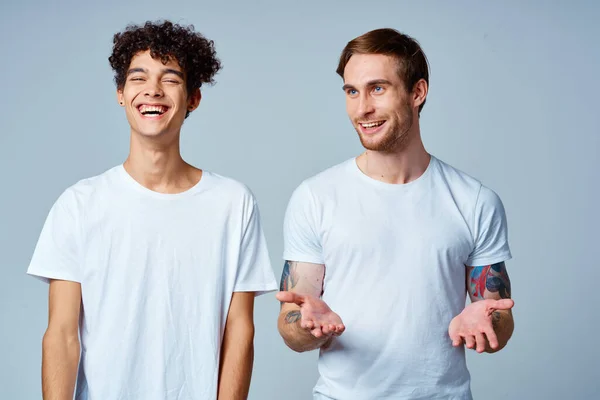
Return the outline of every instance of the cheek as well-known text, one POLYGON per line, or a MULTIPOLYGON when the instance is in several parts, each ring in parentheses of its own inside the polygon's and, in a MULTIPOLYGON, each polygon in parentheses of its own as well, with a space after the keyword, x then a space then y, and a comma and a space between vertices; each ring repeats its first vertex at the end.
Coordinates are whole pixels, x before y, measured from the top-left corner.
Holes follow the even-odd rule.
POLYGON ((379 112, 392 115, 396 115, 400 112, 403 112, 406 106, 405 101, 402 101, 402 99, 399 99, 392 96, 387 97, 383 96, 382 98, 379 98, 375 104, 376 108, 379 112))
POLYGON ((347 98, 346 99, 346 110, 348 115, 352 118, 356 116, 357 111, 358 103, 355 99, 347 98))
POLYGON ((179 93, 174 93, 172 97, 171 98, 178 109, 183 109, 187 110, 188 107, 190 103, 191 99, 187 97, 188 96, 184 93, 178 92, 179 93))
POLYGON ((126 103, 130 103, 137 95, 137 93, 140 91, 130 87, 128 89, 127 86, 124 90, 122 95, 123 99, 126 103))

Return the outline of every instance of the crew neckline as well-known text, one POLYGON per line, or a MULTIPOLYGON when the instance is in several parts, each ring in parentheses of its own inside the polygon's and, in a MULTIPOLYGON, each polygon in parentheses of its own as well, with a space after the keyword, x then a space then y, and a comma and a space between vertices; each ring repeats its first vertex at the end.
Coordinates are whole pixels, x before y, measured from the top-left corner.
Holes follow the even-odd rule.
POLYGON ((373 178, 365 174, 359 167, 357 161, 357 156, 349 160, 352 172, 360 178, 360 179, 368 184, 387 190, 403 191, 411 189, 421 185, 427 181, 433 170, 437 160, 434 156, 430 154, 430 160, 424 172, 418 178, 406 183, 388 183, 373 178))
POLYGON ((130 175, 126 170, 123 164, 120 164, 117 168, 117 172, 130 187, 143 194, 156 198, 167 200, 173 200, 187 197, 199 191, 205 185, 211 174, 203 168, 200 180, 190 188, 182 192, 176 193, 163 193, 152 190, 144 186, 130 175))

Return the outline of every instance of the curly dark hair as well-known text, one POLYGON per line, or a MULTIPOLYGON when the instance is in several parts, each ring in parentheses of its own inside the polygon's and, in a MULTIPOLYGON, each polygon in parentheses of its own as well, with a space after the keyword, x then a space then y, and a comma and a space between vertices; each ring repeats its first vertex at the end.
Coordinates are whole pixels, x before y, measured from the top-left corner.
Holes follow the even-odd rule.
POLYGON ((142 26, 138 25, 128 25, 124 31, 115 34, 113 38, 113 50, 109 60, 111 66, 115 74, 114 79, 118 89, 122 89, 125 84, 127 72, 132 59, 137 53, 149 50, 152 57, 166 63, 172 58, 176 60, 185 73, 187 94, 191 94, 193 90, 200 87, 205 83, 214 84, 214 76, 221 68, 221 61, 217 58, 213 41, 207 39, 201 34, 194 31, 193 25, 183 26, 167 21, 160 21, 156 22, 148 21, 142 26))

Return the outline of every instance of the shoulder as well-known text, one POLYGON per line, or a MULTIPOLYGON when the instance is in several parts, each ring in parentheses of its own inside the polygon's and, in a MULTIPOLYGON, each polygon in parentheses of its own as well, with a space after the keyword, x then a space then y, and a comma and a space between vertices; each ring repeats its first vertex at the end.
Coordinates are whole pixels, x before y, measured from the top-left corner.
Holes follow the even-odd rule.
POLYGON ((503 211, 503 205, 499 195, 491 188, 469 174, 438 159, 437 160, 438 169, 441 179, 451 193, 457 204, 462 205, 466 211, 470 210, 476 214, 485 211, 503 211))
POLYGON ((249 186, 237 179, 210 171, 204 171, 204 174, 208 181, 210 180, 213 188, 234 195, 254 197, 253 193, 249 186))
POLYGON ((477 197, 482 185, 481 181, 477 179, 470 174, 463 171, 437 158, 435 158, 439 175, 447 186, 454 192, 459 192, 471 197, 477 197))
POLYGON ((294 191, 294 195, 308 195, 318 197, 336 189, 336 186, 345 180, 350 175, 350 171, 355 160, 353 157, 330 167, 312 176, 305 179, 298 185, 294 191))
POLYGON ((499 195, 495 191, 488 187, 482 184, 479 191, 477 199, 477 203, 478 207, 483 207, 497 209, 502 209, 503 205, 502 201, 499 195))
POLYGON ((333 182, 334 182, 338 179, 348 176, 349 171, 352 167, 352 163, 355 163, 355 157, 345 160, 322 171, 304 180, 308 184, 312 186, 317 188, 322 187, 331 187, 333 182))
POLYGON ((95 197, 98 192, 103 190, 103 189, 112 187, 118 171, 119 166, 113 167, 99 174, 89 177, 81 179, 73 184, 64 189, 58 198, 56 204, 69 209, 81 209, 90 201, 95 197))
POLYGON ((209 171, 204 171, 204 176, 202 179, 206 178, 208 182, 209 190, 217 192, 219 198, 223 200, 238 204, 241 204, 249 206, 254 206, 256 202, 256 198, 253 192, 248 185, 234 178, 209 171))

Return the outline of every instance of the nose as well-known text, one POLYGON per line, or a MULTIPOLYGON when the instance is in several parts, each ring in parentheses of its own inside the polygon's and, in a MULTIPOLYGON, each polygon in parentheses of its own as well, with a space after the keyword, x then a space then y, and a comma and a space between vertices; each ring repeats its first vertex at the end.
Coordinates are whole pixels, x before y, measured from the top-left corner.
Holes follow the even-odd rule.
POLYGON ((144 91, 145 96, 150 97, 158 98, 162 97, 164 93, 163 93, 162 89, 159 84, 152 82, 148 82, 148 84, 145 89, 145 93, 144 91))
POLYGON ((358 112, 361 117, 363 117, 373 113, 375 109, 371 96, 367 93, 361 95, 359 99, 358 112))

